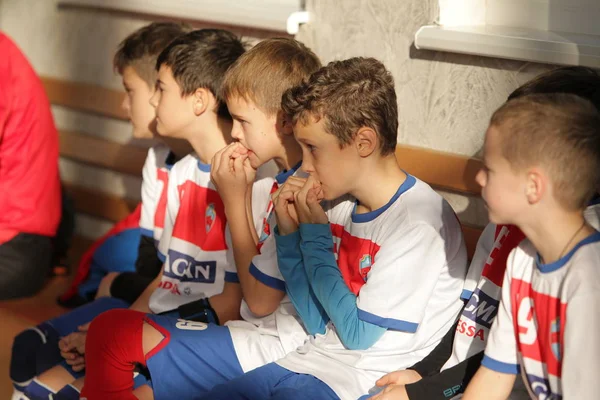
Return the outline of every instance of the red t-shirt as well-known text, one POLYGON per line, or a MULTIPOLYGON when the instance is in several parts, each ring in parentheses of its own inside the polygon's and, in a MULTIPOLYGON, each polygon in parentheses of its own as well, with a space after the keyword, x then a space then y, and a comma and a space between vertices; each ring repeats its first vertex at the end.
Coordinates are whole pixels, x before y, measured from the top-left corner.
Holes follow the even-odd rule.
POLYGON ((14 43, 5 34, 0 34, 0 244, 12 239, 18 233, 30 233, 54 237, 61 215, 61 198, 58 165, 58 135, 54 125, 49 103, 41 82, 25 57, 14 43))

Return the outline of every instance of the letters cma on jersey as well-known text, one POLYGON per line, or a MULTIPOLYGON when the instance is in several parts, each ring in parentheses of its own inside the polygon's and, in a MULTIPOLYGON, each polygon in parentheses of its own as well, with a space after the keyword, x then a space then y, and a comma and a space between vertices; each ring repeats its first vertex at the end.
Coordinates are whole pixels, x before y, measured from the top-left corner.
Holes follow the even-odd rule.
MULTIPOLYGON (((164 268, 164 276, 176 279, 183 282, 205 283, 210 284, 215 282, 217 262, 213 260, 196 260, 196 258, 210 258, 210 252, 226 251, 227 247, 225 235, 226 220, 223 204, 217 192, 209 188, 201 187, 190 181, 186 182, 178 187, 181 202, 173 230, 172 237, 184 242, 181 247, 185 248, 188 254, 169 248, 167 261, 164 268), (196 257, 189 255, 196 253, 196 257)), ((177 290, 176 286, 171 288, 163 288, 177 290)))

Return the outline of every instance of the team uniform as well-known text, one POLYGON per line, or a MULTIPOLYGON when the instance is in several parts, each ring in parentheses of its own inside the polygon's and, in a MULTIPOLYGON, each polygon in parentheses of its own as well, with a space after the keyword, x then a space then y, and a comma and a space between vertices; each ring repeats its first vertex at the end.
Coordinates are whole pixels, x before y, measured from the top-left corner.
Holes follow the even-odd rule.
MULTIPOLYGON (((306 333, 299 320, 289 299, 284 298, 276 311, 268 316, 260 318, 252 314, 244 299, 240 311, 243 321, 230 321, 223 326, 186 321, 158 315, 147 315, 145 320, 167 337, 146 358, 146 365, 152 378, 152 384, 155 399, 183 398, 208 391, 215 385, 239 376, 248 371, 282 357, 302 343, 306 337, 306 333), (177 373, 164 374, 166 369, 177 373)), ((297 167, 286 172, 278 174, 275 179, 265 178, 258 180, 253 187, 252 205, 253 219, 259 235, 258 254, 253 258, 250 272, 257 279, 269 287, 285 291, 285 283, 278 269, 275 242, 272 234, 275 221, 272 202, 270 196, 287 178, 296 172, 297 167)), ((173 282, 171 277, 164 282, 173 282)), ((156 303, 150 303, 154 310, 156 303)), ((236 274, 232 270, 231 277, 236 274)), ((177 281, 179 291, 182 290, 177 281)))
POLYGON ((169 171, 173 168, 175 156, 165 144, 159 144, 150 148, 142 172, 143 179, 142 190, 142 207, 140 221, 140 226, 143 236, 152 237, 157 244, 161 237, 164 228, 167 203, 167 192, 169 177, 169 171))
MULTIPOLYGON (((406 385, 407 394, 411 400, 459 398, 477 370, 481 362, 492 324, 497 314, 502 292, 502 287, 508 256, 525 238, 524 234, 515 226, 488 224, 480 237, 467 277, 464 290, 461 296, 465 301, 466 305, 457 323, 455 332, 451 332, 446 336, 453 339, 444 344, 444 348, 437 348, 424 360, 410 367, 418 372, 424 379, 413 384, 406 385), (436 358, 443 361, 439 363, 436 358)), ((585 211, 584 215, 588 223, 598 230, 600 226, 600 205, 597 198, 585 211)), ((519 398, 524 390, 518 381, 510 398, 519 398)))
POLYGON ((596 398, 598 391, 596 385, 597 373, 600 369, 600 345, 597 340, 585 340, 582 332, 596 332, 600 327, 600 320, 597 310, 600 305, 600 275, 598 268, 600 261, 600 233, 596 232, 580 242, 566 255, 552 264, 542 264, 533 245, 526 240, 510 254, 502 288, 502 298, 495 323, 492 327, 481 365, 498 372, 516 374, 520 371, 532 397, 538 399, 587 399, 596 398))
POLYGON ((164 228, 158 246, 158 256, 163 262, 162 278, 158 287, 150 297, 149 306, 151 311, 157 314, 173 310, 184 304, 221 293, 225 282, 237 282, 238 280, 232 253, 227 242, 227 224, 223 202, 210 179, 210 165, 201 163, 196 156, 191 154, 182 159, 171 171, 167 196, 167 209, 164 228))
POLYGON ((113 282, 110 289, 111 296, 120 298, 130 303, 135 301, 158 274, 162 267, 162 261, 157 254, 158 244, 164 228, 167 203, 167 192, 170 171, 177 160, 175 154, 171 152, 169 148, 163 144, 158 144, 150 148, 143 168, 142 197, 142 205, 139 223, 141 234, 140 244, 138 250, 135 272, 120 274, 113 282))
MULTIPOLYGON (((132 279, 119 276, 112 284, 121 288, 116 290, 111 286, 111 293, 117 296, 106 298, 101 298, 77 308, 65 314, 28 329, 17 335, 13 344, 10 372, 16 392, 23 392, 32 399, 42 396, 47 399, 46 389, 34 378, 50 368, 60 364, 76 379, 84 375, 84 371, 74 372, 60 355, 58 344, 60 338, 76 331, 78 326, 88 323, 99 314, 111 309, 128 307, 155 276, 157 272, 155 266, 147 266, 154 260, 142 257, 143 250, 137 233, 139 248, 136 270, 141 263, 146 273, 155 269, 154 276, 149 277, 143 276, 143 272, 125 272, 120 275, 141 275, 135 281, 140 283, 136 288, 132 279)), ((162 233, 166 204, 166 184, 168 180, 168 172, 171 167, 170 162, 174 157, 167 147, 162 144, 150 148, 144 166, 142 188, 142 204, 138 219, 143 234, 151 235, 152 254, 156 258, 155 239, 162 233)), ((102 252, 102 256, 107 259, 99 260, 104 265, 115 264, 115 267, 121 267, 128 258, 126 246, 132 243, 128 236, 117 245, 112 244, 110 253, 102 252)), ((112 243, 109 238, 98 250, 112 243)), ((119 239, 118 235, 113 241, 119 239)))
POLYGON ((308 330, 322 332, 311 335, 304 345, 273 364, 267 365, 217 388, 202 397, 208 399, 299 398, 310 392, 310 398, 355 399, 370 389, 378 378, 402 366, 406 367, 426 356, 453 324, 462 306, 459 296, 464 285, 467 257, 460 225, 450 206, 425 183, 409 175, 390 202, 380 209, 364 214, 355 214, 356 201, 347 197, 324 206, 331 225, 301 225, 298 233, 303 262, 311 286, 295 293, 288 289, 305 324, 312 327, 320 316, 331 319, 322 321, 324 327, 308 330), (303 293, 314 293, 319 299, 325 291, 335 291, 343 284, 346 298, 352 294, 351 305, 356 308, 359 320, 381 327, 384 332, 375 344, 363 350, 348 350, 337 333, 345 328, 333 325, 331 316, 335 310, 322 314, 322 307, 315 303, 303 312, 302 304, 311 302, 303 293), (308 264, 321 264, 317 269, 335 270, 338 281, 318 288, 319 276, 308 264), (332 240, 335 259, 331 260, 332 240))

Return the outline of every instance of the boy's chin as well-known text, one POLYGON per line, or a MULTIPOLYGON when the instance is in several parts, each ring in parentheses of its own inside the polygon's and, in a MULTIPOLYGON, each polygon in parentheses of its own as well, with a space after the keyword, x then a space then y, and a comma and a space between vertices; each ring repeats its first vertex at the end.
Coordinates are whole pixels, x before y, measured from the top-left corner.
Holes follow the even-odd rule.
POLYGON ((132 132, 132 137, 136 139, 142 139, 140 140, 147 139, 152 139, 156 136, 155 135, 154 133, 146 130, 141 130, 134 128, 132 132))

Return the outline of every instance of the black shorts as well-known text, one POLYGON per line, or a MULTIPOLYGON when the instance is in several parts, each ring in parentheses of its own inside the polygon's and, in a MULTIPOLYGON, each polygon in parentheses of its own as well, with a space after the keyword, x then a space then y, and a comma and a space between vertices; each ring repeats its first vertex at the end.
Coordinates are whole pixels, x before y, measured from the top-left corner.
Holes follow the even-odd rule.
POLYGON ((24 233, 20 233, 12 239, 4 243, 0 244, 0 300, 3 300, 34 295, 41 289, 49 276, 52 268, 52 257, 53 253, 52 238, 39 235, 24 233))

